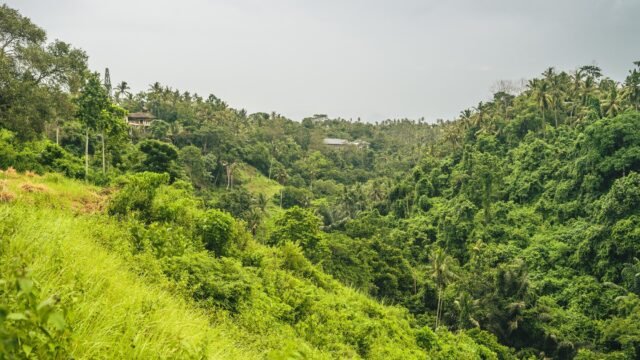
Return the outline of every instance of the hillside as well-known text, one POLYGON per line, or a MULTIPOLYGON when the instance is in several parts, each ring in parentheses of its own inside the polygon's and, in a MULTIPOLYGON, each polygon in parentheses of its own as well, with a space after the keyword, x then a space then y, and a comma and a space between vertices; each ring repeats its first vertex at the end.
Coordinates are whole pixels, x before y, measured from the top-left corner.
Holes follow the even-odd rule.
POLYGON ((110 76, 89 71, 85 52, 59 40, 47 41, 46 32, 9 6, 0 6, 0 225, 0 358, 164 358, 565 359, 640 359, 640 62, 634 62, 624 79, 611 79, 595 64, 564 70, 550 67, 524 84, 500 82, 492 97, 446 121, 391 119, 371 124, 318 114, 295 122, 275 112, 246 113, 211 94, 205 96, 153 82, 147 90, 132 94, 125 80, 112 87, 110 76))
POLYGON ((294 245, 275 253, 249 240, 240 256, 271 257, 258 266, 244 266, 231 258, 218 260, 194 249, 190 254, 172 258, 158 256, 157 249, 134 250, 135 240, 130 232, 138 225, 133 219, 118 220, 106 215, 102 210, 107 195, 99 195, 100 189, 54 175, 20 175, 9 170, 3 174, 3 193, 0 258, 1 272, 5 274, 1 296, 4 318, 2 325, 3 353, 63 358, 68 354, 76 358, 100 358, 106 356, 120 358, 264 358, 322 358, 345 357, 394 358, 425 358, 428 352, 452 351, 453 342, 462 342, 478 353, 490 352, 463 335, 439 337, 426 329, 421 332, 412 331, 410 319, 404 311, 379 305, 362 295, 337 283, 311 266, 294 245), (190 278, 173 279, 165 274, 167 264, 187 266, 185 259, 207 262, 222 271, 219 264, 230 266, 240 273, 213 274, 211 279, 195 268, 188 270, 193 276, 204 276, 201 284, 190 278), (205 299, 195 294, 199 289, 210 292, 213 298, 205 299), (417 338, 429 341, 419 348, 417 338), (42 310, 46 305, 51 307, 46 316, 42 310), (211 308, 217 303, 223 308, 211 308))

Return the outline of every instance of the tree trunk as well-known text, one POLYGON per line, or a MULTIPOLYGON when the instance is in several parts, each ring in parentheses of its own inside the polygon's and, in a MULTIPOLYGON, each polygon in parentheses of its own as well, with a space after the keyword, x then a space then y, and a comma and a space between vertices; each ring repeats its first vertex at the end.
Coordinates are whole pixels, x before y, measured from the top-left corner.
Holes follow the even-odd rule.
POLYGON ((89 158, 89 129, 87 126, 85 136, 85 181, 89 180, 88 179, 89 158))
POLYGON ((102 169, 103 175, 106 174, 106 166, 105 147, 105 139, 104 128, 101 132, 102 158, 102 169))
POLYGON ((56 145, 59 145, 59 126, 57 123, 56 128, 56 145))
POLYGON ((436 331, 439 325, 439 316, 441 304, 441 294, 442 290, 439 286, 438 293, 437 307, 436 316, 435 329, 436 331))

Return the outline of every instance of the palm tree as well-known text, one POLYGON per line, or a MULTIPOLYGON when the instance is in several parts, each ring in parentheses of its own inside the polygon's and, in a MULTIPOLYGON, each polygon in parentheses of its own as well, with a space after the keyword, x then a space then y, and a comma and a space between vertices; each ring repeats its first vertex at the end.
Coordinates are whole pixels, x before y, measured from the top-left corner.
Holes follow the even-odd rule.
POLYGON ((469 293, 463 291, 454 302, 459 311, 458 324, 458 328, 461 329, 468 327, 469 324, 476 327, 480 326, 478 321, 473 317, 473 315, 477 309, 479 302, 478 300, 473 299, 469 293))
POLYGON ((640 110, 640 61, 634 62, 634 64, 639 68, 632 70, 627 78, 626 78, 624 87, 623 96, 634 107, 636 111, 640 110))
POLYGON ((436 330, 438 327, 441 314, 443 300, 442 298, 445 287, 450 281, 456 277, 456 276, 453 270, 454 262, 453 258, 447 254, 441 247, 432 252, 430 257, 431 265, 431 276, 434 280, 438 289, 438 295, 435 328, 436 330))
POLYGON ((463 123, 454 122, 448 124, 444 129, 443 137, 444 141, 450 143, 454 149, 458 148, 462 145, 464 138, 464 128, 465 124, 463 123))
POLYGON ((535 79, 529 82, 529 86, 532 90, 532 94, 534 99, 542 114, 543 128, 543 134, 545 134, 546 122, 545 113, 553 102, 553 98, 547 81, 538 79, 535 79))
POLYGON ((159 82, 155 82, 150 86, 149 91, 154 93, 158 93, 162 92, 163 88, 161 84, 159 82))
POLYGON ((120 102, 120 96, 124 95, 129 98, 130 93, 131 92, 127 91, 131 89, 126 81, 123 81, 116 85, 115 92, 115 96, 116 102, 120 102))
POLYGON ((268 204, 268 200, 265 194, 263 193, 259 193, 257 198, 256 199, 256 204, 262 213, 264 213, 268 204))
POLYGON ((619 95, 617 84, 610 88, 607 98, 603 101, 602 105, 603 115, 607 116, 612 117, 616 116, 621 111, 622 107, 621 98, 619 95))
POLYGON ((600 68, 598 66, 594 65, 585 65, 580 68, 580 71, 585 74, 587 75, 585 76, 595 79, 602 77, 602 72, 600 68))
POLYGON ((555 127, 558 128, 558 112, 559 108, 563 104, 563 100, 565 96, 565 92, 564 90, 565 86, 569 80, 567 75, 565 72, 561 72, 561 73, 550 78, 550 90, 552 99, 551 103, 553 107, 554 119, 555 127))
POLYGON ((478 127, 482 126, 482 125, 484 121, 485 111, 486 113, 487 104, 481 101, 478 104, 474 109, 475 109, 475 113, 476 117, 474 123, 474 125, 478 127))

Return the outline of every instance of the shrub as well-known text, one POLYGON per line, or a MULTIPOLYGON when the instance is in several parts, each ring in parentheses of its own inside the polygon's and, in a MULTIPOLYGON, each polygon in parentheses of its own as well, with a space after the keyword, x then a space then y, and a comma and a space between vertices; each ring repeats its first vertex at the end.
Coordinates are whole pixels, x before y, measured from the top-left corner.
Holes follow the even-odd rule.
POLYGON ((286 209, 294 207, 294 206, 305 207, 309 206, 310 202, 313 197, 313 193, 308 190, 291 186, 287 186, 282 189, 282 194, 279 193, 274 196, 274 202, 278 204, 282 203, 282 207, 286 209))
POLYGON ((197 230, 206 249, 213 252, 218 256, 223 256, 227 254, 232 241, 236 235, 235 226, 235 220, 227 213, 214 209, 210 209, 200 219, 198 223, 197 230))
POLYGON ((61 359, 69 357, 67 347, 70 336, 70 332, 66 324, 64 312, 60 305, 60 298, 55 294, 42 302, 38 286, 22 271, 18 271, 8 278, 0 278, 0 359, 24 358, 61 359))
POLYGON ((251 293, 250 281, 246 277, 241 264, 236 260, 228 258, 214 259, 204 252, 199 252, 177 257, 168 258, 163 265, 165 274, 183 286, 185 290, 196 300, 202 302, 203 306, 217 306, 233 312, 237 312, 241 304, 248 299, 251 293))
POLYGON ((109 205, 108 214, 124 216, 130 214, 137 214, 143 221, 149 221, 151 217, 151 212, 152 204, 157 188, 169 182, 169 176, 166 174, 160 174, 147 172, 126 176, 118 179, 120 190, 112 199, 109 205))

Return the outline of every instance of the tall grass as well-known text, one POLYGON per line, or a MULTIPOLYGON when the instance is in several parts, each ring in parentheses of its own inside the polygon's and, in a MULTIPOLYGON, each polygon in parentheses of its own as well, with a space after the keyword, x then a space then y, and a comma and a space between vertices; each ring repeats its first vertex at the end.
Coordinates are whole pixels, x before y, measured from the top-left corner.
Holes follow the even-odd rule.
POLYGON ((100 246, 97 237, 116 239, 126 235, 117 223, 99 217, 73 216, 68 212, 19 204, 0 206, 0 274, 13 271, 12 267, 25 265, 45 295, 58 294, 68 309, 67 319, 72 330, 71 353, 76 358, 96 359, 105 358, 138 359, 163 358, 207 358, 244 359, 260 357, 258 352, 246 345, 237 344, 233 339, 238 330, 230 323, 223 320, 211 326, 207 316, 179 298, 170 295, 158 285, 142 281, 127 269, 131 267, 122 259, 100 246))

